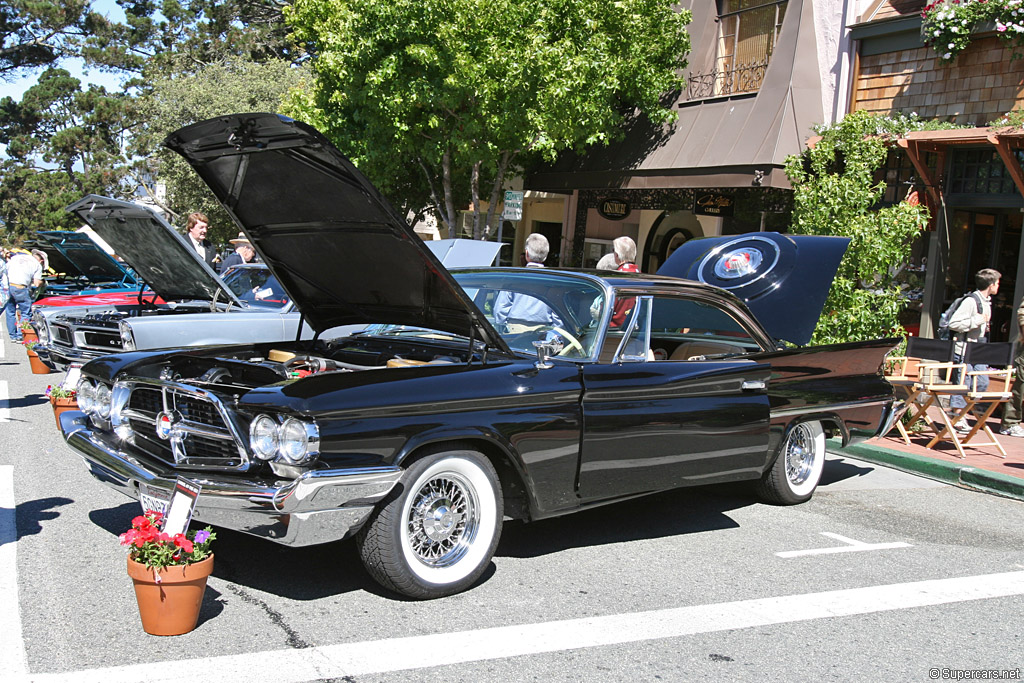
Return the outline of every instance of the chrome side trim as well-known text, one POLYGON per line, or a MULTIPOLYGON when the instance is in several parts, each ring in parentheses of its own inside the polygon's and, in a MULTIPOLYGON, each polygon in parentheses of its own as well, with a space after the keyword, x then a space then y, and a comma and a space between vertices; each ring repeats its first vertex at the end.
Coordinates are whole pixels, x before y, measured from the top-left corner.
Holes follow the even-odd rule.
POLYGON ((771 418, 801 415, 811 413, 832 412, 852 408, 859 408, 877 405, 887 405, 892 403, 893 399, 889 398, 878 398, 876 399, 867 399, 859 401, 851 401, 840 403, 832 403, 809 406, 803 406, 791 408, 778 409, 774 409, 770 411, 771 418))

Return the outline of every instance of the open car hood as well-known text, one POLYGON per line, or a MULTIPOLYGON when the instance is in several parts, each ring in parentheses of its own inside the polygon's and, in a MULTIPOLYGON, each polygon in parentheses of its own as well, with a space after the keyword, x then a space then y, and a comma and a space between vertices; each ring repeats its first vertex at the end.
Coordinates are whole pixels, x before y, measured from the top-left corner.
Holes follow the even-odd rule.
MULTIPOLYGON (((36 234, 44 240, 73 266, 75 270, 92 283, 123 282, 127 287, 137 284, 135 277, 109 255, 86 234, 66 231, 43 231, 36 234)), ((51 268, 55 268, 55 264, 51 263, 51 268)), ((73 270, 69 274, 76 274, 73 270)))
POLYGON ((67 208, 88 223, 136 272, 141 279, 165 301, 200 300, 230 301, 240 306, 240 301, 181 235, 161 217, 144 206, 96 195, 88 195, 67 208))
POLYGON ((804 345, 810 341, 819 318, 833 279, 850 241, 844 237, 809 236, 772 233, 753 233, 742 235, 700 238, 687 241, 674 251, 659 270, 657 274, 699 281, 728 290, 746 303, 765 328, 774 338, 804 345))
POLYGON ((507 352, 507 346, 425 243, 367 180, 322 134, 305 124, 278 115, 254 113, 228 115, 190 125, 170 134, 164 144, 184 157, 200 175, 248 237, 312 327, 319 332, 342 325, 384 323, 411 325, 473 337, 507 352))

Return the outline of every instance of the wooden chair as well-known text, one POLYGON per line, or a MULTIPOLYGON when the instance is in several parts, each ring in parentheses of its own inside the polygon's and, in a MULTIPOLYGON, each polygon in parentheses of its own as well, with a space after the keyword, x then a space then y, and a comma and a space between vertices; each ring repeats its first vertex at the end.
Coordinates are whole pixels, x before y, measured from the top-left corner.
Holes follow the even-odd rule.
POLYGON ((927 392, 926 387, 936 387, 940 384, 948 384, 953 370, 952 362, 954 351, 954 341, 931 339, 912 336, 908 338, 906 356, 898 356, 888 357, 885 362, 885 379, 896 388, 904 393, 904 402, 897 410, 895 425, 906 444, 911 445, 907 429, 919 420, 927 416, 927 408, 935 402, 935 397, 927 392), (911 409, 915 410, 905 426, 902 417, 911 409), (923 395, 927 397, 923 403, 918 403, 918 398, 923 395))
POLYGON ((972 441, 981 431, 987 436, 988 441, 970 443, 971 447, 984 446, 995 446, 1004 459, 1007 454, 988 424, 988 420, 997 407, 1011 398, 1011 384, 1013 377, 1013 360, 1015 352, 1015 344, 1011 342, 992 343, 967 343, 963 366, 985 365, 989 370, 961 372, 961 381, 954 385, 935 386, 927 390, 938 400, 939 396, 964 396, 966 406, 951 417, 942 410, 943 423, 926 447, 933 448, 943 440, 951 441, 961 458, 967 457, 962 447, 972 441), (970 431, 962 436, 956 433, 954 425, 972 413, 979 404, 985 405, 984 411, 976 415, 976 423, 970 431), (986 390, 978 390, 978 379, 984 375, 990 381, 986 390))

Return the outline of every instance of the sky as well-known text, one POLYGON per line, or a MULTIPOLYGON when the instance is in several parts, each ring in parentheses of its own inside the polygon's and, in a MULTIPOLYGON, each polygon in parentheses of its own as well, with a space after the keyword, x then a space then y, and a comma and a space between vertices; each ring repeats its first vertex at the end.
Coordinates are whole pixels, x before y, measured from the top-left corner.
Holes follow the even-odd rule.
MULTIPOLYGON (((122 77, 92 69, 86 75, 83 63, 79 60, 66 60, 60 64, 85 84, 91 83, 105 86, 109 90, 116 90, 120 88, 122 77)), ((25 90, 32 86, 36 81, 42 69, 24 74, 21 78, 11 82, 0 82, 0 98, 9 96, 16 100, 20 99, 25 90)), ((93 0, 93 10, 115 20, 123 20, 124 16, 123 10, 118 6, 114 0, 93 0)))

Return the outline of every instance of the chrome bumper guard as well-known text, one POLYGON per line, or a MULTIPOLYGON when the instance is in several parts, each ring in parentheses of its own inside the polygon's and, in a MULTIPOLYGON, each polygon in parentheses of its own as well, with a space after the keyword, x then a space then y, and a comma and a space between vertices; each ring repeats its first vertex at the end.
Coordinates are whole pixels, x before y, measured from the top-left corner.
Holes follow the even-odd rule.
MULTIPOLYGON (((391 491, 402 473, 400 468, 387 466, 309 471, 292 480, 283 480, 269 487, 265 482, 243 481, 217 481, 204 474, 193 479, 203 486, 192 517, 199 521, 246 533, 291 546, 313 545, 343 539, 355 533, 367 520, 375 505, 391 491)), ((67 411, 60 416, 61 430, 68 444, 82 456, 90 472, 96 479, 134 499, 139 499, 139 483, 171 494, 179 473, 169 467, 159 468, 140 462, 120 450, 116 436, 91 430, 85 412, 67 411)))

